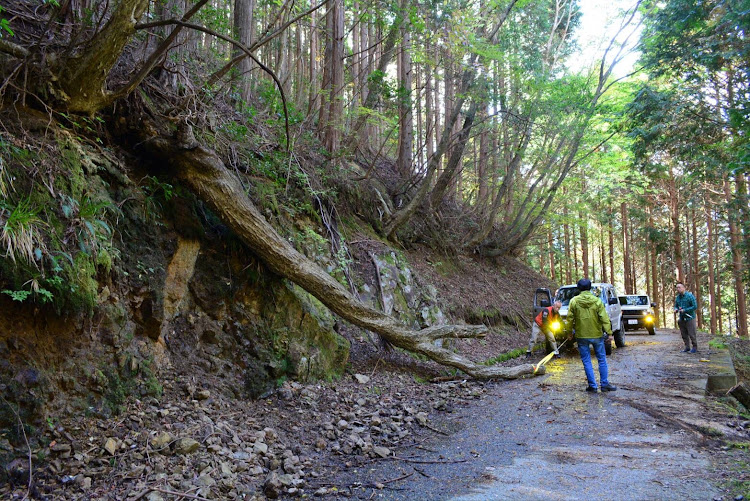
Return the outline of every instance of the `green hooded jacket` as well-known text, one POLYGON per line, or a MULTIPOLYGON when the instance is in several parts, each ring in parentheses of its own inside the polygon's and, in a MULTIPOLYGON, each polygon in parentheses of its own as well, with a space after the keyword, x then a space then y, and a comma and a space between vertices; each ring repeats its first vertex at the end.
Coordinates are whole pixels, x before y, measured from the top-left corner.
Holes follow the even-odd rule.
POLYGON ((608 335, 612 335, 610 319, 601 300, 589 291, 584 291, 570 301, 568 312, 567 320, 570 326, 575 329, 575 334, 576 338, 580 338, 593 339, 602 337, 602 332, 605 331, 608 335))

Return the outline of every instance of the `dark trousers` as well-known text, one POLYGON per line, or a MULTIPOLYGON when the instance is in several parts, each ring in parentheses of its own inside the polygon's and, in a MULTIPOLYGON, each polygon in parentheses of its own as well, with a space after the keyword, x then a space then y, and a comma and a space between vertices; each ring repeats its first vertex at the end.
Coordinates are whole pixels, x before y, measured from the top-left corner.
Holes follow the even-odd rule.
POLYGON ((686 348, 690 349, 690 344, 692 340, 692 347, 697 350, 696 327, 696 319, 694 318, 686 321, 678 320, 678 325, 686 348))

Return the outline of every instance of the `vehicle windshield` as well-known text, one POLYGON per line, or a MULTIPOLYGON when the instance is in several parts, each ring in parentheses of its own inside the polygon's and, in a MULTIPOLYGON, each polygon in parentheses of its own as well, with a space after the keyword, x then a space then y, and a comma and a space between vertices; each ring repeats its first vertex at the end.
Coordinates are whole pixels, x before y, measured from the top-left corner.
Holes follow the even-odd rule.
MULTIPOLYGON (((562 306, 568 306, 571 300, 576 296, 580 294, 580 290, 576 287, 566 287, 558 290, 557 294, 555 297, 556 302, 561 300, 562 306)), ((593 286, 591 291, 594 295, 601 298, 601 292, 599 287, 593 286)))
POLYGON ((648 296, 642 295, 628 295, 626 296, 620 296, 619 301, 622 306, 649 306, 648 296))

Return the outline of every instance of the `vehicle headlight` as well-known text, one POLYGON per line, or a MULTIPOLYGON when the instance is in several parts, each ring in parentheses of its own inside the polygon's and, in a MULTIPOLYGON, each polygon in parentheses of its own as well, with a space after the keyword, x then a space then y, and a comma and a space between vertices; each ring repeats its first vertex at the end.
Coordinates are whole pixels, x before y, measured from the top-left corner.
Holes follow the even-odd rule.
POLYGON ((650 323, 652 323, 654 321, 654 317, 650 314, 645 317, 645 322, 650 323))
POLYGON ((556 331, 560 330, 561 324, 559 321, 553 321, 550 325, 550 327, 552 331, 556 331))

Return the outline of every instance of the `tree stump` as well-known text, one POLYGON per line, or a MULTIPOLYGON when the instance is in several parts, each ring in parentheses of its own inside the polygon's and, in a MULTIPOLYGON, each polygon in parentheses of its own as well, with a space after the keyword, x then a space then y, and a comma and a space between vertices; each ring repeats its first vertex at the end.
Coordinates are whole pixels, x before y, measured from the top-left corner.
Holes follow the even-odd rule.
POLYGON ((748 409, 750 409, 750 388, 746 384, 741 382, 736 385, 728 391, 728 394, 734 397, 748 409))

